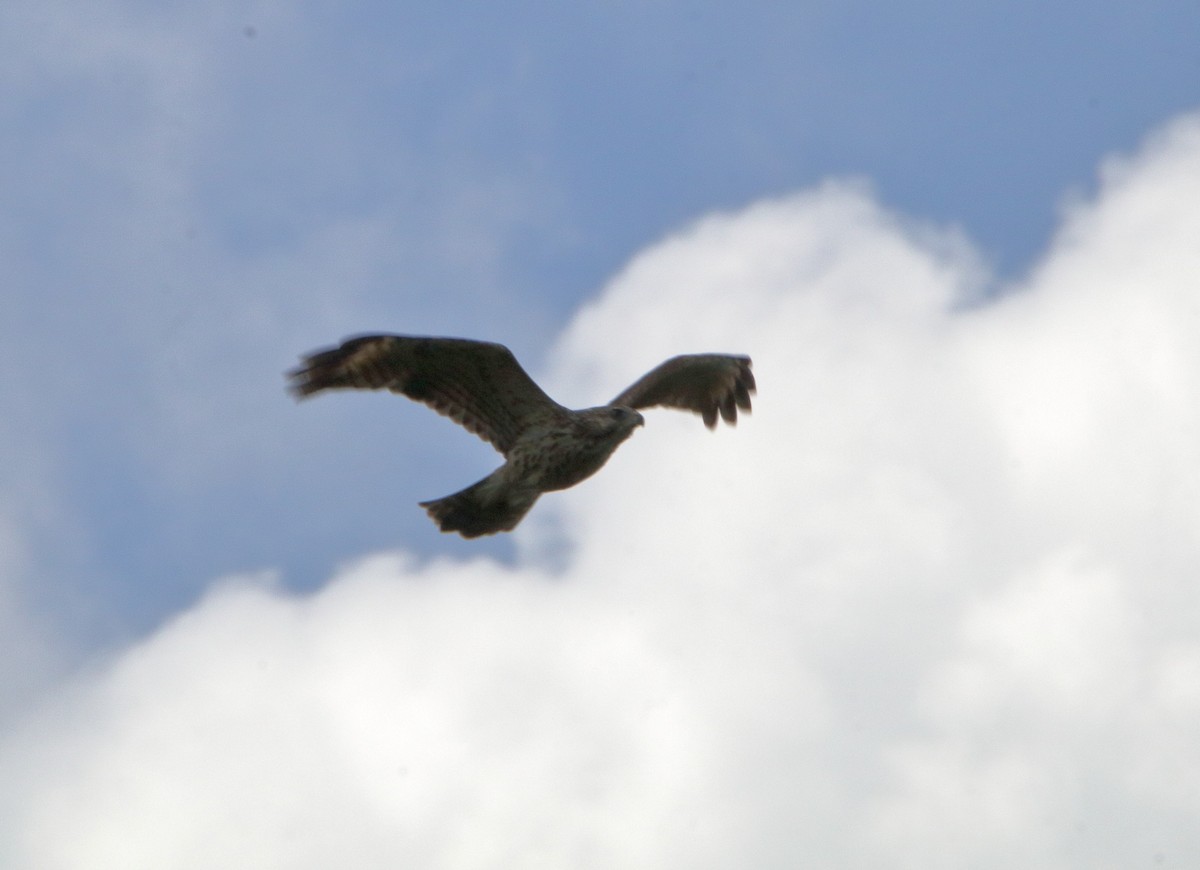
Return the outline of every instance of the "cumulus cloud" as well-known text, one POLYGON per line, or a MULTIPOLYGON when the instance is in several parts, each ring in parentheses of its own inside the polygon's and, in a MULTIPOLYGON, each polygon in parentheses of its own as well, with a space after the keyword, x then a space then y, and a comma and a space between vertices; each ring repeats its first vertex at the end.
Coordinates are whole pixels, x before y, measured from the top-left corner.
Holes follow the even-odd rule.
POLYGON ((18 717, 32 696, 49 682, 59 666, 59 652, 39 608, 30 600, 27 587, 26 553, 27 547, 24 530, 6 507, 0 504, 0 731, 13 717, 18 717))
POLYGON ((1022 283, 981 305, 982 272, 964 240, 888 212, 861 186, 841 183, 706 219, 641 254, 566 331, 553 358, 553 393, 574 405, 611 395, 657 360, 685 349, 751 352, 761 388, 754 414, 735 430, 709 434, 692 419, 657 411, 595 480, 543 501, 519 532, 516 565, 378 555, 346 567, 312 596, 286 594, 268 577, 229 579, 160 630, 59 690, 0 743, 0 840, 17 866, 102 868, 248 866, 997 867, 1191 866, 1200 856, 1194 783, 1200 710, 1198 447, 1200 216, 1200 117, 1185 117, 1103 171, 1097 195, 1070 208, 1044 260, 1022 283))

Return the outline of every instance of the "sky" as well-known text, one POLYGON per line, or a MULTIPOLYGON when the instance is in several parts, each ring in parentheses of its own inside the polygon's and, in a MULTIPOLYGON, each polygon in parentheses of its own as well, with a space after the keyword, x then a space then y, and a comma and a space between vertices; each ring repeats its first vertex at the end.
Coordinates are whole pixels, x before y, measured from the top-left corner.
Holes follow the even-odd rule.
POLYGON ((1200 344, 1200 8, 1191 3, 595 4, 345 4, 13 1, 0 8, 0 567, 0 868, 317 867, 1191 867, 1200 859, 1200 749, 1200 344), (473 542, 439 533, 415 503, 461 489, 500 463, 489 447, 426 409, 393 396, 349 393, 293 404, 281 376, 299 354, 366 330, 468 336, 505 342, 553 397, 574 408, 602 402, 673 353, 722 350, 752 355, 759 387, 752 416, 712 434, 690 416, 657 410, 593 480, 542 500, 514 534, 473 542))

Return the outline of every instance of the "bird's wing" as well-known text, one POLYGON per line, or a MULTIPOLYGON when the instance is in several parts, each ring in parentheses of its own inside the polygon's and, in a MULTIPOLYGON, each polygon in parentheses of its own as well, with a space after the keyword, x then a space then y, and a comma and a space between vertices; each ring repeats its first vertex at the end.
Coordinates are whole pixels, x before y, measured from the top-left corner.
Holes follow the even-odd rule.
POLYGON ((751 395, 757 391, 749 357, 717 354, 680 355, 668 360, 645 375, 608 404, 640 409, 658 406, 687 410, 700 414, 708 428, 715 428, 718 415, 731 425, 736 425, 738 408, 748 413, 751 409, 751 395))
POLYGON ((291 391, 299 399, 327 389, 387 389, 424 403, 492 444, 497 450, 506 455, 522 431, 549 416, 569 413, 541 390, 504 345, 456 338, 437 338, 390 335, 367 335, 347 339, 338 347, 318 351, 302 358, 302 365, 288 373, 291 391))

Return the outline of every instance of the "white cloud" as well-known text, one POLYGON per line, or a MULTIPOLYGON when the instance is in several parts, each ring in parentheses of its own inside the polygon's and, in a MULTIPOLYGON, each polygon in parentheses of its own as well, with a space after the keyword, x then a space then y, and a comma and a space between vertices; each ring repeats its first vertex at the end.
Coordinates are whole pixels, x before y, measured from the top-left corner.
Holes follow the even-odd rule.
MULTIPOLYGON (((27 702, 58 675, 69 657, 52 627, 50 595, 36 585, 36 552, 58 531, 68 526, 50 494, 54 474, 43 449, 26 433, 20 416, 8 416, 0 422, 0 455, 8 459, 0 465, 0 731, 13 718, 19 716, 27 702)), ((54 560, 48 560, 50 570, 60 569, 71 561, 70 546, 59 541, 54 560)), ((20 403, 10 403, 10 411, 20 412, 20 403)))
POLYGON ((707 219, 640 255, 566 332, 556 354, 553 392, 573 404, 612 394, 661 357, 684 350, 723 349, 753 353, 761 390, 754 414, 734 431, 706 432, 691 418, 657 412, 594 481, 543 501, 522 531, 517 566, 376 556, 339 572, 319 594, 296 598, 261 580, 228 581, 158 632, 62 689, 0 743, 0 841, 19 867, 598 866, 1089 867, 1194 864, 1200 853, 1194 786, 1200 713, 1200 592, 1197 301, 1200 245, 1200 118, 1187 117, 1156 137, 1136 156, 1106 169, 1095 201, 1074 205, 1043 264, 996 303, 970 307, 980 270, 961 241, 886 213, 860 185, 836 185, 707 219), (569 548, 550 572, 551 517, 569 548))
POLYGON ((50 681, 60 664, 60 652, 55 646, 42 616, 30 600, 26 586, 27 576, 27 549, 26 536, 10 505, 0 504, 0 730, 10 720, 20 715, 25 704, 50 681))

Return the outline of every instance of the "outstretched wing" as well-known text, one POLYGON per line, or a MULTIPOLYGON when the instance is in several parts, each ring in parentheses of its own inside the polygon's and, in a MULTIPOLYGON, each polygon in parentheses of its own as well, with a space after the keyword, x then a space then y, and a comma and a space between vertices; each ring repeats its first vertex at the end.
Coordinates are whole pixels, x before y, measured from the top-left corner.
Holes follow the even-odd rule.
POLYGON ((392 335, 368 335, 346 339, 340 346, 315 352, 302 358, 302 365, 288 373, 292 393, 300 399, 328 389, 387 389, 423 403, 460 424, 507 455, 520 433, 532 424, 567 412, 536 385, 507 348, 500 344, 453 338, 433 338, 392 335))
POLYGON ((748 413, 751 409, 751 394, 757 391, 749 357, 717 354, 680 355, 666 361, 641 378, 608 404, 640 409, 658 406, 688 410, 700 414, 708 428, 715 428, 718 414, 729 424, 736 425, 738 408, 748 413))

